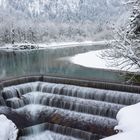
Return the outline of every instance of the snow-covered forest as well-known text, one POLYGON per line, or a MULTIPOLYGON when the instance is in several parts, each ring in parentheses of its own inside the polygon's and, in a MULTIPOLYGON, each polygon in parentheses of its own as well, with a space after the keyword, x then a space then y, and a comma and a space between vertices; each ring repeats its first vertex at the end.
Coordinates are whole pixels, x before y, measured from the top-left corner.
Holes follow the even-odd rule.
POLYGON ((132 68, 132 67, 139 72, 140 70, 140 33, 140 1, 138 0, 131 0, 133 1, 128 1, 125 3, 131 12, 131 16, 128 18, 128 22, 126 23, 126 27, 123 29, 120 27, 116 29, 116 36, 114 33, 114 37, 116 41, 116 44, 115 42, 113 46, 112 44, 112 49, 109 49, 102 54, 104 57, 104 58, 106 57, 111 60, 115 60, 115 65, 118 66, 122 67, 122 69, 128 69, 128 70, 132 68))
POLYGON ((11 43, 13 39, 16 42, 29 42, 33 43, 44 42, 52 42, 59 41, 57 42, 66 41, 76 41, 91 40, 95 40, 112 39, 112 27, 114 23, 119 25, 123 24, 123 20, 129 15, 129 12, 126 12, 125 6, 123 4, 123 0, 117 1, 119 0, 104 0, 100 1, 94 0, 52 0, 54 1, 48 0, 34 0, 30 1, 20 0, 0 0, 0 43, 11 43))

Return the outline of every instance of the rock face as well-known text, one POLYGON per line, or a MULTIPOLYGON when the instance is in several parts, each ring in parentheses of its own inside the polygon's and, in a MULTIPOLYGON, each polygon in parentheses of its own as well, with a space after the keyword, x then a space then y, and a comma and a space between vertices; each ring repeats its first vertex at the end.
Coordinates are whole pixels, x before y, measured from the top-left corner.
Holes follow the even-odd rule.
POLYGON ((8 107, 0 107, 0 115, 4 115, 10 120, 16 124, 14 125, 18 126, 16 127, 20 129, 26 127, 27 127, 31 125, 31 121, 30 123, 26 118, 26 117, 23 116, 25 115, 21 115, 16 112, 12 109, 8 107))
POLYGON ((0 107, 0 115, 2 115, 2 114, 6 116, 8 119, 13 121, 19 129, 22 128, 27 127, 31 125, 31 121, 30 123, 24 116, 23 114, 23 116, 15 112, 15 111, 8 107, 0 107))
POLYGON ((17 138, 17 136, 18 130, 13 122, 7 119, 7 117, 3 115, 0 115, 0 126, 1 124, 0 133, 0 139, 3 140, 16 140, 17 138))

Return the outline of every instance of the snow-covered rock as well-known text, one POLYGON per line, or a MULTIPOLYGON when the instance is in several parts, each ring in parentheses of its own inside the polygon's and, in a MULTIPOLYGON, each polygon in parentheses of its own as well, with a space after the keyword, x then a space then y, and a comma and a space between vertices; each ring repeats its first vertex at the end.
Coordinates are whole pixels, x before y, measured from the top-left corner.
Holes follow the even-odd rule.
POLYGON ((131 131, 135 129, 139 129, 140 131, 140 103, 133 105, 125 107, 126 108, 123 108, 118 112, 117 117, 118 122, 118 126, 115 127, 115 129, 120 130, 124 132, 126 132, 131 131))
POLYGON ((140 140, 140 103, 133 105, 123 108, 118 112, 117 116, 118 124, 115 128, 115 129, 120 131, 119 132, 117 135, 115 135, 101 140, 140 140))
POLYGON ((1 125, 0 130, 0 140, 16 140, 17 136, 18 130, 15 125, 11 120, 8 120, 6 116, 2 115, 0 115, 0 127, 1 125))

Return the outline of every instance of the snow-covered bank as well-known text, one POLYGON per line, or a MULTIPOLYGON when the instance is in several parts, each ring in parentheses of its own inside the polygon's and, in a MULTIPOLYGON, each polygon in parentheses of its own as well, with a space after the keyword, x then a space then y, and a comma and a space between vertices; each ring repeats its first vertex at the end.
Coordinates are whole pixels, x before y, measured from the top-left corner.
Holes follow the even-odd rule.
POLYGON ((0 130, 0 140, 16 140, 17 136, 18 130, 13 122, 7 119, 6 116, 2 115, 0 115, 0 127, 1 125, 0 130))
POLYGON ((138 71, 134 68, 136 67, 132 67, 128 69, 128 67, 127 66, 122 69, 122 66, 117 66, 117 63, 122 61, 121 59, 111 60, 101 57, 101 55, 103 52, 103 50, 98 50, 94 51, 91 51, 89 52, 76 55, 75 56, 70 58, 69 61, 75 64, 80 65, 85 67, 94 68, 106 69, 115 70, 122 70, 127 71, 134 72, 138 71))
MULTIPOLYGON (((115 41, 112 40, 104 40, 100 41, 90 41, 76 42, 56 42, 45 45, 48 47, 54 47, 52 48, 57 47, 69 47, 78 46, 83 45, 81 46, 88 45, 100 45, 109 44, 115 41)), ((43 46, 43 44, 39 44, 42 46, 43 46)))
MULTIPOLYGON (((40 48, 48 48, 63 47, 68 47, 75 46, 83 44, 84 45, 91 45, 94 43, 91 41, 87 41, 83 42, 60 42, 46 43, 42 44, 42 43, 33 44, 29 43, 15 43, 15 45, 10 44, 6 44, 6 45, 0 47, 2 49, 10 49, 14 47, 12 46, 16 47, 25 46, 26 45, 31 46, 35 45, 33 46, 38 46, 40 48)), ((103 41, 100 42, 103 43, 103 41)))
POLYGON ((23 46, 35 46, 37 48, 41 48, 39 49, 43 48, 41 49, 49 48, 53 49, 58 48, 75 47, 79 46, 83 45, 81 46, 94 45, 102 45, 109 44, 113 42, 113 40, 105 40, 101 41, 91 41, 75 42, 61 42, 45 43, 44 44, 42 43, 33 44, 29 43, 15 43, 14 45, 10 44, 7 44, 3 46, 0 46, 0 49, 6 49, 19 48, 23 48, 23 46))
POLYGON ((118 124, 115 128, 117 131, 118 129, 120 133, 116 135, 103 139, 101 140, 140 140, 140 103, 134 105, 132 105, 124 108, 120 110, 118 114, 117 115, 118 124))

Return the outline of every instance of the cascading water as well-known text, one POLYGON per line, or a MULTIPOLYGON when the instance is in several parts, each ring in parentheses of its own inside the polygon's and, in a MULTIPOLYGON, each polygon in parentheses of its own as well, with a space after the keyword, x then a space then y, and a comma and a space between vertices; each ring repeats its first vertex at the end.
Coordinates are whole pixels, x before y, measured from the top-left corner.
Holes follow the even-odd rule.
POLYGON ((0 113, 8 114, 8 112, 12 112, 14 116, 14 119, 10 116, 14 121, 20 130, 19 135, 19 140, 45 140, 43 139, 52 140, 76 140, 80 139, 89 140, 98 140, 104 137, 109 136, 115 133, 113 129, 117 122, 115 119, 117 112, 124 106, 136 103, 140 101, 140 95, 135 93, 121 92, 119 91, 103 90, 95 88, 91 88, 69 85, 63 84, 59 84, 44 82, 34 82, 8 87, 4 88, 4 89, 0 96, 0 105, 4 107, 0 108, 0 113), (5 107, 6 112, 3 111, 5 107), (19 124, 18 122, 23 122, 19 124), (17 118, 17 122, 15 118, 17 118))

